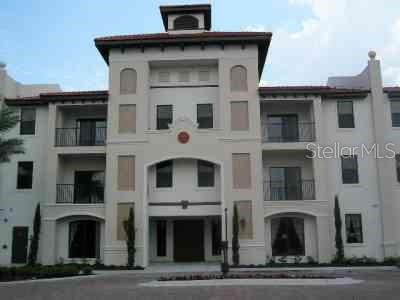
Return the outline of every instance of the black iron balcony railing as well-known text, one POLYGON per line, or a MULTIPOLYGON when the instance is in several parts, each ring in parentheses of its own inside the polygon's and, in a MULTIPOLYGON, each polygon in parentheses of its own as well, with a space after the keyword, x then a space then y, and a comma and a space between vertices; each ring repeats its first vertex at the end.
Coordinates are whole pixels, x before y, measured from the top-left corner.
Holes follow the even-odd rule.
POLYGON ((291 183, 283 181, 264 181, 264 201, 273 201, 296 200, 315 200, 315 195, 314 180, 304 180, 297 182, 291 182, 291 183))
POLYGON ((300 122, 296 123, 282 122, 263 122, 262 125, 263 142, 273 143, 294 142, 310 142, 315 141, 315 122, 300 122))
POLYGON ((55 139, 56 137, 55 145, 58 146, 100 146, 105 145, 106 141, 106 137, 107 127, 94 127, 89 129, 73 128, 56 128, 56 134, 55 139))
POLYGON ((82 204, 91 204, 104 203, 104 186, 100 184, 96 183, 89 184, 57 184, 57 188, 56 203, 82 204))

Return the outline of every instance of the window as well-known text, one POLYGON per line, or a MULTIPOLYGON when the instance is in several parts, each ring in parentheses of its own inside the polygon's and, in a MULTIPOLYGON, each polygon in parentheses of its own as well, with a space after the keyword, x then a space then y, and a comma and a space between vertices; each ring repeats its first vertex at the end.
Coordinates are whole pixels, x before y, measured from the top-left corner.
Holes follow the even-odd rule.
POLYGON ((211 104, 198 104, 197 107, 197 118, 198 128, 202 129, 213 128, 213 105, 211 104))
POLYGON ((358 171, 358 167, 357 156, 355 155, 347 155, 341 157, 342 171, 342 178, 343 184, 355 184, 359 183, 358 171))
POLYGON ((127 69, 123 69, 120 73, 120 93, 121 95, 128 94, 134 94, 136 93, 137 79, 137 73, 134 69, 128 68, 127 69))
POLYGON ((230 80, 231 86, 231 91, 246 91, 248 90, 247 79, 247 71, 245 67, 241 66, 235 66, 231 68, 230 80))
POLYGON ((179 74, 179 82, 189 82, 190 80, 190 73, 187 71, 180 71, 179 74))
POLYGON ((172 124, 173 116, 173 106, 171 105, 157 105, 157 130, 169 129, 169 124, 172 124))
POLYGON ((400 101, 391 101, 391 109, 392 123, 392 127, 400 127, 400 101))
POLYGON ((231 130, 236 131, 244 131, 249 129, 249 121, 248 106, 248 102, 244 101, 239 101, 241 102, 234 101, 236 102, 231 102, 231 130))
POLYGON ((338 124, 339 128, 353 128, 355 127, 354 122, 353 105, 353 101, 338 101, 337 104, 338 120, 338 124))
POLYGON ((159 220, 156 222, 157 230, 157 256, 160 257, 164 257, 168 254, 166 253, 167 235, 167 222, 164 220, 159 220))
POLYGON ((347 214, 345 215, 346 235, 346 242, 350 244, 355 243, 363 243, 362 223, 361 214, 347 214))
POLYGON ((36 116, 36 109, 34 108, 21 108, 20 132, 21 135, 31 135, 35 134, 36 116))
POLYGON ((33 175, 33 162, 18 162, 17 186, 17 189, 32 189, 33 175))
POLYGON ((159 82, 166 83, 170 81, 170 74, 171 73, 167 72, 163 71, 165 72, 159 72, 158 76, 159 78, 159 82))
POLYGON ((199 81, 209 81, 210 79, 210 72, 208 71, 199 71, 199 81))
POLYGON ((157 164, 156 167, 156 187, 159 188, 167 188, 172 187, 173 181, 173 162, 172 160, 168 160, 157 164))
POLYGON ((197 160, 197 171, 198 183, 198 187, 213 187, 214 185, 215 178, 214 171, 214 164, 206 161, 201 160, 197 160))
POLYGON ((396 162, 396 169, 397 177, 397 181, 400 182, 400 154, 398 154, 395 156, 396 162))
POLYGON ((305 255, 304 238, 304 221, 302 218, 292 217, 283 217, 279 218, 275 218, 271 220, 272 256, 305 255))
POLYGON ((136 131, 136 105, 134 104, 125 104, 119 106, 119 133, 135 133, 136 131))
POLYGON ((177 17, 174 21, 174 30, 184 30, 199 29, 199 23, 198 19, 192 16, 188 15, 184 15, 184 16, 177 17))

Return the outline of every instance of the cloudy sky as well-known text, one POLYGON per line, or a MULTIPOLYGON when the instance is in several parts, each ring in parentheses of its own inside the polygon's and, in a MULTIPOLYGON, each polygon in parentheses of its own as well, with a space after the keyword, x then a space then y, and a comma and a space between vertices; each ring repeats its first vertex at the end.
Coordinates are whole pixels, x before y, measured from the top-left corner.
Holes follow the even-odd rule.
POLYGON ((161 1, 143 0, 74 0, 64 1, 42 0, 0 0, 0 61, 5 61, 10 74, 19 81, 25 83, 59 83, 64 90, 78 90, 103 89, 107 88, 107 67, 94 46, 93 38, 108 35, 163 32, 163 28, 158 8, 162 4, 173 4, 211 2, 213 6, 213 30, 222 31, 273 31, 273 38, 262 80, 262 85, 298 85, 325 84, 328 76, 345 75, 354 75, 360 73, 367 63, 369 50, 374 49, 382 63, 383 78, 386 86, 400 85, 400 0, 256 0, 236 1, 232 0, 194 1, 165 0, 161 1))

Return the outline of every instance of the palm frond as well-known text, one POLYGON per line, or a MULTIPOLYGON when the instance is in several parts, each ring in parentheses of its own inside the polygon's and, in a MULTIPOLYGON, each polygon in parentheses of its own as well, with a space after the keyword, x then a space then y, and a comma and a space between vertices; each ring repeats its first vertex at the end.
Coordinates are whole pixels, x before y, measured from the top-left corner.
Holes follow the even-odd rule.
POLYGON ((19 121, 19 116, 17 112, 15 110, 8 107, 4 107, 0 109, 0 134, 8 131, 12 129, 19 121))
POLYGON ((14 138, 5 140, 0 139, 0 163, 5 162, 9 162, 10 160, 10 156, 14 154, 21 154, 25 153, 25 150, 23 146, 23 140, 14 138))

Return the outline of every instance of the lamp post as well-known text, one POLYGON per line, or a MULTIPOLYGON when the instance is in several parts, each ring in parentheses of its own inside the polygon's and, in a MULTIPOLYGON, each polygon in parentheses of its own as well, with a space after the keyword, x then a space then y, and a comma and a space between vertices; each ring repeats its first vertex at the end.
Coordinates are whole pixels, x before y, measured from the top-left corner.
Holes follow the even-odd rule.
POLYGON ((225 219, 225 241, 222 241, 221 243, 221 247, 223 254, 223 262, 221 262, 221 272, 225 275, 229 272, 228 253, 228 241, 227 222, 227 208, 224 209, 225 219))

